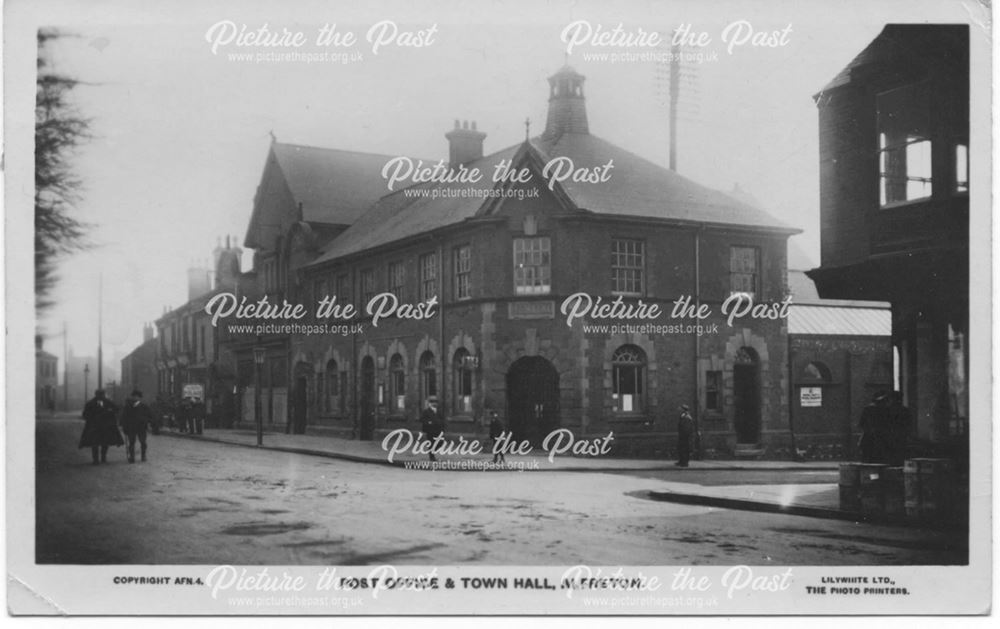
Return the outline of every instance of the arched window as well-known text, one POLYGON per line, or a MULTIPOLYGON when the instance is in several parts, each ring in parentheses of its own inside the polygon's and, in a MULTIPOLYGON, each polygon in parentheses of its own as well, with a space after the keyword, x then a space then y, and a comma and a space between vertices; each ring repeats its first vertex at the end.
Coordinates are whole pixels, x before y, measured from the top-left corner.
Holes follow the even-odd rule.
POLYGON ((823 363, 818 361, 814 361, 807 364, 801 375, 800 381, 804 382, 821 383, 830 383, 832 380, 830 369, 823 363))
POLYGON ((389 368, 390 408, 392 412, 401 413, 405 411, 405 368, 402 356, 396 352, 390 360, 389 368))
POLYGON ((454 380, 452 387, 453 402, 452 407, 454 413, 466 415, 472 413, 473 371, 473 358, 466 349, 460 348, 454 354, 452 371, 454 380))
POLYGON ((437 396, 437 377, 434 354, 429 351, 427 351, 422 354, 420 361, 421 391, 421 400, 422 404, 429 396, 437 396))
POLYGON ((645 408, 645 376, 646 358, 642 349, 633 345, 625 345, 616 350, 612 358, 613 368, 613 399, 615 412, 634 413, 642 412, 645 408))
POLYGON ((339 409, 340 405, 339 401, 340 393, 340 389, 339 385, 340 381, 337 364, 335 360, 331 359, 326 363, 326 367, 324 375, 325 385, 325 401, 324 408, 325 412, 330 413, 334 412, 339 409))

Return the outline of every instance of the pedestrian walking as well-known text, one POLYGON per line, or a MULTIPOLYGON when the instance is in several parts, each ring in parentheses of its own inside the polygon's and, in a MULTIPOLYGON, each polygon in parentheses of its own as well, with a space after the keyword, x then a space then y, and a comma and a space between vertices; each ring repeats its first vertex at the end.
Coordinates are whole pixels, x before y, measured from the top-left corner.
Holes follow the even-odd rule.
MULTIPOLYGON (((425 403, 425 408, 421 415, 421 421, 422 431, 428 440, 433 441, 443 433, 443 421, 438 411, 437 396, 429 396, 425 403)), ((429 454, 429 458, 432 462, 436 460, 432 449, 429 454)))
POLYGON ((179 431, 182 433, 188 432, 193 434, 193 424, 194 420, 193 415, 193 404, 191 398, 187 397, 184 397, 179 405, 177 413, 178 413, 179 431))
POLYGON ((489 435, 491 443, 491 447, 493 452, 493 463, 505 463, 505 458, 503 449, 498 446, 500 438, 505 430, 504 424, 498 415, 496 411, 490 411, 490 416, 489 435))
POLYGON ((190 431, 194 434, 200 435, 203 434, 206 412, 206 404, 199 398, 196 397, 192 399, 191 410, 190 431))
POLYGON ((82 414, 85 424, 79 443, 79 448, 91 447, 93 464, 106 463, 107 452, 110 446, 123 446, 124 441, 118 429, 116 420, 117 406, 107 398, 104 389, 97 389, 92 399, 86 403, 82 414))
POLYGON ((691 444, 694 433, 694 421, 688 405, 683 405, 679 407, 680 413, 677 430, 678 434, 677 448, 678 450, 678 460, 675 465, 681 467, 688 467, 691 450, 691 444))
POLYGON ((137 389, 132 391, 130 397, 126 403, 121 415, 121 425, 127 439, 127 458, 129 463, 135 463, 135 445, 138 438, 141 450, 141 462, 147 461, 147 427, 155 421, 153 413, 149 406, 144 403, 142 392, 137 389))

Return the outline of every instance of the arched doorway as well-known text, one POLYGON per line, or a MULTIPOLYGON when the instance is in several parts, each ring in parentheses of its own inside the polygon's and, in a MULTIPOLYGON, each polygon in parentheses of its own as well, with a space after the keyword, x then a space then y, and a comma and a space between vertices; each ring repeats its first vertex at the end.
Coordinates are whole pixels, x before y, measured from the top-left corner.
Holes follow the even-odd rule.
POLYGON ((364 440, 370 440, 374 439, 375 407, 375 365, 372 356, 366 356, 361 362, 361 379, 360 422, 359 439, 364 440))
POLYGON ((506 375, 507 407, 508 412, 507 427, 516 441, 528 440, 533 444, 540 444, 547 434, 559 427, 559 375, 552 363, 541 357, 521 357, 512 364, 506 375))
POLYGON ((304 434, 306 429, 307 422, 308 400, 308 389, 313 373, 312 366, 307 363, 301 362, 296 365, 293 376, 294 380, 293 384, 291 430, 294 434, 304 434))
POLYGON ((760 440, 761 418, 761 398, 760 367, 758 355, 754 349, 747 347, 743 347, 735 354, 733 368, 733 388, 735 415, 735 428, 738 444, 757 444, 760 440))

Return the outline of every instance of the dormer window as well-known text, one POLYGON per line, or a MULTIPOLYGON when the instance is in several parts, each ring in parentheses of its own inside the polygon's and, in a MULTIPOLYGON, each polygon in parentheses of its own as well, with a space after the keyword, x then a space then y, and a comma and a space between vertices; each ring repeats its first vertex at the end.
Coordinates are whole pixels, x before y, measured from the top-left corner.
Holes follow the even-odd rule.
POLYGON ((930 128, 930 111, 928 87, 925 82, 902 87, 879 94, 876 101, 878 126, 880 206, 884 207, 929 198, 933 193, 932 176, 932 146, 930 128))

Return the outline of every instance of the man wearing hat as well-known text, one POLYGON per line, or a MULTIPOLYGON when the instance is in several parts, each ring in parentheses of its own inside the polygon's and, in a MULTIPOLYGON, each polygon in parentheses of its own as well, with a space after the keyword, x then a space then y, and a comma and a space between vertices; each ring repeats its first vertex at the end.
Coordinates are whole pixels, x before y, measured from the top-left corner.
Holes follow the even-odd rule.
POLYGON ((93 464, 106 463, 107 451, 111 445, 118 446, 123 445, 124 441, 117 427, 116 418, 117 406, 107 398, 104 389, 96 389, 94 397, 86 403, 82 416, 85 421, 85 426, 79 444, 79 448, 91 447, 93 464))
MULTIPOLYGON (((438 401, 436 396, 430 396, 426 399, 425 408, 420 416, 422 431, 427 438, 432 441, 443 433, 443 423, 440 415, 438 411, 438 401)), ((436 460, 432 450, 429 455, 431 462, 436 460)))
POLYGON ((135 463, 135 442, 138 437, 141 448, 141 461, 145 462, 147 458, 147 425, 153 421, 153 413, 149 406, 144 403, 142 399, 143 393, 137 389, 132 391, 129 399, 126 403, 121 416, 122 427, 127 437, 127 455, 129 463, 135 463))
POLYGON ((689 406, 685 404, 680 406, 680 415, 678 423, 678 460, 675 464, 680 467, 688 467, 689 463, 692 439, 694 435, 694 421, 691 415, 689 406))

